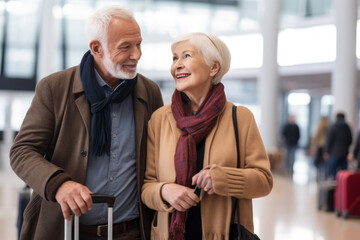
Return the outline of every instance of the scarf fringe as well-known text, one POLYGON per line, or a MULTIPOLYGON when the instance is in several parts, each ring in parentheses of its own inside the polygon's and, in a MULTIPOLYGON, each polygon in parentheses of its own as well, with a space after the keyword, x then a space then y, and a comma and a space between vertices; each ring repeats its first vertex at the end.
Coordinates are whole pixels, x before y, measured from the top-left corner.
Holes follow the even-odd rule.
POLYGON ((170 240, 185 240, 185 225, 181 223, 179 223, 172 229, 170 229, 170 240))

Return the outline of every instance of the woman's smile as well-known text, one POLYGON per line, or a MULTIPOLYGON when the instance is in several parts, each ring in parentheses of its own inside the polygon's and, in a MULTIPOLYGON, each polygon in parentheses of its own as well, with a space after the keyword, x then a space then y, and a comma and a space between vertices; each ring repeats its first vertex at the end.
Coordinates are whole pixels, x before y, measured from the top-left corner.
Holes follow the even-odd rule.
POLYGON ((192 74, 189 73, 178 73, 180 74, 176 74, 176 78, 179 79, 181 79, 186 78, 192 74))

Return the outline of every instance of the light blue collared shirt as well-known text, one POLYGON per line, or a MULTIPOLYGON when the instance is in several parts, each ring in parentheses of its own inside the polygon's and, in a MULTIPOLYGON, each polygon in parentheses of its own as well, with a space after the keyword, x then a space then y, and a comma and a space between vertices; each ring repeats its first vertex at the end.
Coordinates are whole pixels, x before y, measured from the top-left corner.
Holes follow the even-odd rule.
MULTIPOLYGON (((94 193, 100 193, 112 195, 116 197, 114 208, 114 223, 117 223, 134 219, 139 217, 136 174, 135 130, 135 126, 132 93, 120 103, 110 103, 112 124, 111 122, 111 139, 110 156, 106 154, 99 156, 89 155, 85 185, 94 193)), ((80 223, 87 225, 107 224, 107 204, 94 204, 93 209, 80 217, 80 223)), ((104 91, 106 96, 110 95, 113 91, 105 82, 95 70, 95 73, 97 81, 104 91)))

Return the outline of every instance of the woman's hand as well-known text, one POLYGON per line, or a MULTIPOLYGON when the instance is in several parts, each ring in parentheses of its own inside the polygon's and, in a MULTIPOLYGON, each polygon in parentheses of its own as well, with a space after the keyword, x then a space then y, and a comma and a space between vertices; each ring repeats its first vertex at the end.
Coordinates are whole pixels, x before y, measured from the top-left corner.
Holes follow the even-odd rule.
POLYGON ((161 194, 162 198, 178 211, 183 212, 187 210, 191 207, 196 205, 200 200, 198 196, 195 194, 193 189, 181 185, 175 184, 165 184, 162 188, 161 194))
POLYGON ((206 169, 201 171, 192 177, 192 185, 195 185, 202 189, 210 195, 214 193, 210 171, 209 169, 206 169))

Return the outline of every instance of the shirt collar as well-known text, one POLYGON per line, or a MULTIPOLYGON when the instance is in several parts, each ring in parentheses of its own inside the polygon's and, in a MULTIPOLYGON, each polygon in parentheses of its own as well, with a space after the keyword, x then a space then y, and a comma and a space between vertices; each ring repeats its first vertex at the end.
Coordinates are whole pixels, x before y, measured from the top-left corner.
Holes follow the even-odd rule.
POLYGON ((125 81, 121 81, 119 85, 113 90, 112 89, 102 78, 99 74, 95 68, 94 69, 95 73, 95 77, 100 87, 105 88, 105 89, 110 91, 112 92, 114 91, 121 86, 124 82, 125 81))
POLYGON ((102 87, 106 86, 110 87, 101 77, 95 68, 94 67, 95 73, 95 77, 97 81, 101 88, 102 87))

